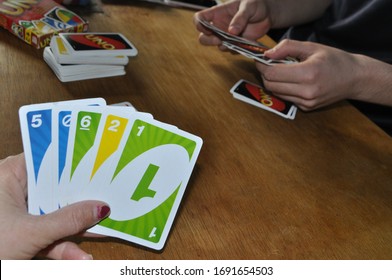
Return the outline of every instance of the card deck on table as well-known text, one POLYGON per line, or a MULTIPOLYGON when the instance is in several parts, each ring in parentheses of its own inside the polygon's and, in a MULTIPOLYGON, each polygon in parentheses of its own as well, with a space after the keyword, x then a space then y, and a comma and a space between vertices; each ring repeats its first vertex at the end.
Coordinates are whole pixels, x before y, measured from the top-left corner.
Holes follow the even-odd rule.
POLYGON ((56 60, 60 64, 89 64, 96 65, 94 64, 101 65, 127 65, 129 61, 128 57, 124 55, 112 56, 103 55, 87 56, 78 56, 72 55, 63 40, 57 35, 52 37, 50 44, 50 49, 56 60))
POLYGON ((281 99, 268 92, 268 91, 261 86, 247 81, 242 79, 233 86, 230 91, 233 95, 233 97, 242 101, 261 108, 279 115, 285 118, 290 119, 294 119, 297 111, 297 107, 292 103, 281 99))
POLYGON ((207 29, 214 33, 218 37, 222 40, 222 45, 249 58, 254 59, 258 61, 267 65, 282 64, 286 64, 298 62, 294 58, 288 57, 284 59, 280 60, 275 60, 265 57, 264 52, 269 49, 268 47, 263 44, 259 42, 254 42, 246 39, 226 32, 218 28, 212 24, 207 21, 203 20, 198 21, 207 29))
POLYGON ((61 33, 51 38, 50 47, 46 47, 44 51, 44 59, 59 79, 63 82, 75 81, 89 79, 117 76, 125 74, 125 66, 129 61, 128 56, 137 56, 137 50, 122 34, 116 33, 61 33))
POLYGON ((132 56, 137 56, 137 49, 133 46, 131 42, 125 38, 122 34, 118 33, 60 33, 59 36, 64 42, 71 54, 74 55, 89 56, 104 55, 119 56, 117 55, 132 56))
POLYGON ((202 139, 174 126, 157 121, 150 114, 138 112, 127 102, 116 104, 108 107, 103 99, 88 99, 22 106, 19 113, 28 174, 28 198, 29 212, 33 214, 43 214, 52 212, 71 203, 88 199, 97 199, 107 202, 111 208, 111 215, 88 231, 124 239, 157 250, 162 249, 165 243, 201 148, 202 139))
POLYGON ((57 61, 49 47, 44 48, 44 60, 50 67, 59 79, 60 81, 65 82, 84 80, 88 79, 109 77, 116 76, 125 75, 125 71, 124 66, 118 65, 107 65, 109 64, 102 65, 80 64, 81 65, 71 64, 61 64, 57 61))

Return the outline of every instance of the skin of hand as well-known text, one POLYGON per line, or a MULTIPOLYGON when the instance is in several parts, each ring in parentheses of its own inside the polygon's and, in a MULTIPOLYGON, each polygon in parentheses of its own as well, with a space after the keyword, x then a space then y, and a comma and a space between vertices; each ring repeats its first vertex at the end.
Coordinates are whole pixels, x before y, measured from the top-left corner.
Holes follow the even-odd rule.
MULTIPOLYGON (((392 86, 392 66, 388 64, 363 55, 351 54, 338 49, 325 46, 319 44, 285 40, 272 50, 265 52, 268 57, 275 59, 281 59, 287 56, 298 57, 301 63, 290 65, 276 65, 272 67, 257 62, 256 67, 262 75, 266 88, 282 98, 294 102, 303 110, 307 111, 319 108, 344 99, 354 99, 374 103, 392 106, 392 97, 389 93, 392 86)), ((219 28, 232 34, 241 36, 251 40, 256 40, 263 36, 271 28, 283 28, 308 22, 319 18, 331 4, 333 0, 300 0, 296 1, 288 0, 235 0, 200 11, 194 15, 194 23, 200 32, 199 40, 202 45, 216 45, 222 50, 228 50, 222 44, 221 40, 203 27, 198 21, 202 19, 212 23, 219 28)))
POLYGON ((1 226, 0 239, 0 259, 30 259, 38 255, 44 257, 54 259, 92 259, 92 256, 82 250, 73 242, 61 240, 64 238, 82 233, 88 228, 94 225, 109 215, 110 209, 108 205, 103 202, 97 201, 84 201, 73 204, 46 215, 36 216, 28 214, 26 198, 27 196, 27 176, 24 155, 21 154, 9 157, 0 161, 0 222, 1 226))
MULTIPOLYGON (((289 0, 235 0, 197 12, 194 16, 194 23, 197 29, 201 32, 199 36, 199 42, 204 45, 221 45, 221 40, 208 31, 199 23, 199 19, 205 20, 212 23, 217 27, 231 34, 241 36, 250 40, 257 40, 263 36, 272 28, 283 28, 308 22, 319 18, 331 4, 332 0, 321 0, 317 1, 311 0, 299 0, 295 1, 289 0)), ((222 51, 227 48, 221 47, 222 51)))
POLYGON ((212 23, 219 28, 234 35, 239 35, 250 40, 255 40, 263 36, 270 29, 270 22, 268 16, 268 11, 264 1, 256 0, 237 1, 233 1, 197 12, 194 16, 194 23, 197 29, 201 32, 199 36, 199 42, 204 45, 212 45, 221 46, 221 40, 203 27, 199 22, 199 19, 205 20, 212 23))
POLYGON ((392 97, 388 93, 392 83, 391 75, 392 67, 389 65, 366 56, 349 53, 338 49, 315 43, 290 40, 284 40, 275 47, 265 52, 266 56, 273 59, 282 59, 288 56, 297 58, 300 62, 295 64, 282 64, 270 66, 257 62, 256 66, 261 74, 265 87, 279 97, 297 104, 299 108, 305 111, 313 110, 346 99, 353 99, 392 106, 392 97))

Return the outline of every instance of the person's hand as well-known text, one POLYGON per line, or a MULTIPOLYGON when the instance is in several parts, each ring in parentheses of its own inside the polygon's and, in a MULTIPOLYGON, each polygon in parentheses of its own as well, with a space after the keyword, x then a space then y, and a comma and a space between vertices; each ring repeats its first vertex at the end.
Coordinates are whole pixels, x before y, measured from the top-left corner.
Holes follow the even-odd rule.
POLYGON ((299 59, 300 63, 285 65, 281 64, 272 66, 267 66, 258 62, 256 64, 257 69, 261 72, 265 87, 277 96, 294 103, 303 110, 308 111, 331 104, 344 99, 359 99, 358 95, 361 90, 359 87, 360 74, 363 69, 362 64, 363 56, 351 54, 338 49, 325 46, 320 44, 290 40, 283 40, 274 48, 265 52, 266 56, 272 59, 282 59, 289 56, 299 59))
POLYGON ((270 21, 268 17, 268 8, 263 0, 235 0, 230 2, 209 8, 196 13, 194 16, 194 23, 197 29, 201 32, 199 36, 199 42, 204 45, 213 45, 220 46, 222 42, 218 37, 214 36, 211 32, 207 30, 199 23, 199 19, 206 20, 222 30, 232 34, 237 35, 252 40, 256 40, 266 34, 270 27, 270 21))
POLYGON ((92 256, 80 249, 76 244, 69 241, 62 241, 63 238, 79 234, 109 215, 110 209, 108 205, 103 202, 97 201, 85 201, 73 204, 49 214, 38 216, 28 214, 26 202, 27 190, 27 179, 24 155, 18 155, 9 157, 0 161, 0 222, 1 226, 0 237, 0 259, 30 259, 37 255, 44 257, 55 259, 91 259, 92 256))

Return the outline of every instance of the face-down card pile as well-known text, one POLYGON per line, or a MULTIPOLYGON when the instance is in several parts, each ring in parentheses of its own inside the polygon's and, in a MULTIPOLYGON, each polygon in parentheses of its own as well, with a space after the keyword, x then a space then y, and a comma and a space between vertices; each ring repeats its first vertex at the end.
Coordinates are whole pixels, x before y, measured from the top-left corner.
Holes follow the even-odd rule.
POLYGON ((61 81, 64 82, 124 75, 125 73, 125 65, 127 65, 130 57, 136 56, 138 52, 135 46, 129 40, 119 33, 62 33, 52 37, 50 47, 46 47, 44 51, 44 59, 61 81))

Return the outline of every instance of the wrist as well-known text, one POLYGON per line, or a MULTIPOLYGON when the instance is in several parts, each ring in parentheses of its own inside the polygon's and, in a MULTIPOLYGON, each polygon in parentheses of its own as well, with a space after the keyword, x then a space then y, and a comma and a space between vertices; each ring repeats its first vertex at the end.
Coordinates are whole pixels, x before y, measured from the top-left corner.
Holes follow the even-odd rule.
POLYGON ((354 69, 353 89, 351 99, 359 100, 361 101, 386 105, 388 106, 392 106, 392 96, 389 91, 392 87, 392 65, 383 62, 364 55, 353 55, 356 61, 354 69))

